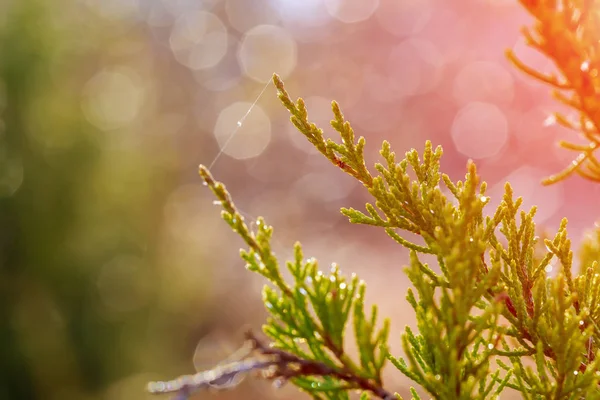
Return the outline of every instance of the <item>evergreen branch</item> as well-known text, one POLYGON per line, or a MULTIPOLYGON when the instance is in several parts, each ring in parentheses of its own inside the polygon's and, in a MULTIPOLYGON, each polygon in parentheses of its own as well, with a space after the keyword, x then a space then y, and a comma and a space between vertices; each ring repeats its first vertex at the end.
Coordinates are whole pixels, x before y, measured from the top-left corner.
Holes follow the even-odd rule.
MULTIPOLYGON (((480 182, 474 163, 469 162, 465 181, 452 182, 449 177, 438 173, 442 151, 439 147, 434 151, 431 143, 427 142, 421 158, 415 149, 406 153, 405 158, 397 162, 389 144, 385 141, 380 152, 386 164, 376 164, 377 175, 370 181, 357 177, 375 199, 375 203, 366 205, 367 215, 352 209, 341 209, 351 222, 381 227, 398 243, 411 250, 411 264, 406 273, 417 291, 419 301, 410 289, 407 298, 416 313, 420 335, 415 335, 408 329, 403 336, 403 345, 408 362, 388 356, 394 365, 436 398, 472 398, 476 389, 481 393, 491 393, 496 385, 511 387, 528 393, 561 395, 570 393, 570 385, 580 385, 581 381, 560 373, 559 364, 575 366, 579 374, 589 374, 589 364, 595 361, 596 342, 590 336, 599 325, 595 319, 577 327, 581 334, 572 345, 565 345, 565 338, 574 333, 573 318, 584 318, 579 302, 581 279, 572 275, 572 255, 564 221, 554 239, 545 241, 548 250, 539 260, 534 252, 538 242, 534 225, 535 207, 527 212, 521 210, 522 198, 514 199, 511 186, 507 183, 502 201, 492 217, 483 218, 483 210, 489 201, 485 182, 480 182), (491 357, 505 356, 513 363, 504 378, 491 374, 487 366, 491 357), (562 274, 554 281, 546 280, 544 272, 555 256, 562 264, 562 274), (442 273, 439 277, 418 259, 417 253, 435 255, 442 273), (498 345, 507 346, 502 335, 516 339, 523 350, 515 353, 509 348, 497 350, 498 345), (397 230, 415 233, 423 238, 425 246, 411 242, 399 234, 397 230), (523 366, 521 359, 528 356, 536 360, 537 373, 523 366), (455 199, 451 202, 439 189, 439 180, 443 180, 455 199), (501 314, 509 323, 509 328, 498 327, 496 322, 501 314), (546 370, 554 371, 544 383, 531 374, 544 375, 546 370), (484 312, 480 318, 468 317, 476 307, 484 312), (486 332, 491 349, 484 347, 486 332), (552 328, 556 321, 562 321, 557 330, 552 328), (417 178, 410 177, 409 167, 417 178), (580 350, 585 342, 588 351, 580 350)), ((342 134, 342 144, 323 139, 338 155, 358 154, 358 158, 348 158, 354 172, 364 163, 361 154, 352 150, 354 137, 348 121, 333 126, 342 134)), ((279 80, 280 98, 291 100, 279 80)), ((589 162, 592 167, 600 171, 600 162, 589 162)), ((360 150, 364 149, 364 139, 360 139, 360 150)), ((368 363, 363 357, 362 366, 368 363)))
POLYGON ((340 134, 344 145, 339 145, 333 141, 324 139, 322 130, 308 120, 308 113, 303 99, 299 99, 294 103, 285 89, 282 81, 277 74, 273 74, 273 81, 278 91, 278 97, 291 114, 290 120, 294 125, 315 147, 320 152, 335 165, 347 173, 364 183, 365 185, 370 186, 372 182, 372 178, 365 165, 363 159, 364 138, 359 138, 358 142, 354 145, 354 132, 344 118, 336 102, 332 102, 332 109, 336 118, 331 124, 340 134))
POLYGON ((263 291, 263 300, 271 316, 262 330, 273 340, 273 348, 291 353, 306 360, 320 363, 337 372, 337 376, 352 376, 361 383, 358 387, 346 386, 347 382, 336 382, 329 380, 306 377, 297 380, 298 386, 305 389, 309 387, 326 395, 343 390, 360 388, 366 385, 382 391, 381 371, 386 360, 389 321, 385 321, 382 329, 376 331, 376 308, 368 321, 363 309, 365 289, 364 283, 354 275, 349 282, 341 274, 338 267, 333 265, 329 275, 322 274, 315 259, 304 260, 300 244, 295 244, 294 259, 286 264, 294 279, 293 286, 288 285, 282 278, 276 257, 271 250, 270 241, 273 231, 260 217, 257 222, 258 232, 250 231, 223 184, 215 180, 204 166, 200 166, 200 175, 219 200, 223 208, 222 217, 244 240, 249 247, 248 251, 242 250, 241 255, 247 264, 247 268, 262 275, 274 284, 278 291, 266 285, 263 291), (357 340, 361 346, 361 365, 355 364, 345 351, 343 341, 346 326, 352 307, 354 311, 353 322, 357 340))
POLYGON ((269 241, 272 234, 272 228, 266 226, 263 219, 259 218, 257 222, 258 229, 257 233, 251 232, 245 223, 244 218, 235 206, 228 191, 222 183, 216 182, 206 167, 200 164, 199 173, 205 183, 211 190, 219 200, 223 208, 222 217, 231 227, 246 243, 250 247, 250 252, 242 251, 241 256, 247 263, 247 269, 257 272, 269 279, 283 292, 290 296, 291 290, 284 281, 279 271, 276 258, 272 251, 270 250, 269 241))
POLYGON ((569 166, 559 173, 544 179, 542 183, 546 185, 561 181, 576 172, 581 176, 592 181, 600 181, 600 170, 594 167, 599 162, 594 154, 600 143, 600 103, 597 99, 597 94, 600 90, 600 80, 598 73, 600 66, 598 39, 597 9, 599 4, 598 0, 567 0, 560 3, 548 1, 519 0, 536 21, 534 34, 528 28, 522 31, 528 45, 541 53, 555 64, 562 77, 544 75, 520 61, 510 49, 506 53, 507 57, 514 66, 528 75, 552 87, 553 96, 559 101, 578 112, 582 122, 578 128, 555 113, 555 119, 558 123, 571 129, 579 130, 590 142, 587 149, 579 150, 577 145, 565 142, 559 143, 563 147, 570 150, 582 151, 569 166), (569 98, 564 92, 571 93, 569 98))
MULTIPOLYGON (((256 232, 248 228, 223 184, 215 180, 204 166, 199 172, 222 206, 222 218, 242 237, 249 249, 240 251, 248 269, 265 277, 272 285, 265 286, 262 297, 270 316, 262 329, 272 341, 268 348, 249 336, 257 356, 218 370, 151 386, 152 392, 187 392, 206 387, 248 371, 267 371, 265 377, 283 381, 289 380, 316 399, 348 399, 348 390, 362 390, 361 400, 371 395, 388 400, 394 397, 383 388, 381 373, 386 360, 437 399, 486 399, 507 387, 520 391, 524 398, 545 399, 600 398, 598 366, 600 335, 600 230, 584 246, 582 274, 574 274, 571 246, 564 219, 553 239, 536 237, 535 206, 524 212, 521 197, 514 198, 512 187, 507 182, 502 201, 491 217, 483 217, 490 198, 473 162, 468 162, 464 181, 454 181, 439 172, 442 149, 427 142, 421 155, 413 148, 399 162, 387 141, 379 150, 384 162, 376 164, 374 176, 366 167, 364 159, 365 139, 355 140, 354 131, 334 101, 332 127, 340 134, 341 144, 325 138, 322 130, 311 123, 303 100, 292 101, 279 78, 274 76, 280 99, 291 114, 291 121, 329 161, 361 182, 376 201, 365 204, 366 214, 353 209, 341 209, 350 221, 383 228, 395 242, 410 250, 410 262, 405 271, 415 290, 409 288, 406 299, 416 313, 418 333, 407 327, 401 339, 406 359, 392 357, 388 348, 389 320, 377 328, 378 307, 373 306, 370 315, 364 311, 365 285, 354 273, 348 280, 334 263, 328 273, 321 272, 315 259, 304 259, 300 244, 295 244, 293 260, 285 263, 293 279, 288 283, 283 278, 271 246, 272 228, 259 219, 256 232), (357 362, 347 354, 343 343, 350 319, 358 349, 357 362), (421 253, 435 256, 440 272, 435 272, 418 258, 421 253), (556 279, 545 276, 555 259, 561 267, 556 279), (420 235, 423 245, 407 239, 403 232, 420 235), (439 189, 441 180, 452 194, 447 196, 439 189), (490 365, 495 358, 500 369, 492 372, 490 365)), ((589 146, 566 145, 571 149, 581 151, 584 159, 567 172, 600 176, 600 162, 593 157, 600 135, 583 112, 579 127, 560 115, 555 116, 562 126, 581 129, 592 142, 589 146)), ((557 82, 557 78, 539 75, 539 79, 562 90, 573 90, 577 95, 577 84, 557 82)), ((527 32, 527 40, 537 49, 546 50, 546 43, 527 32)), ((533 13, 544 7, 527 2, 533 13)), ((564 101, 580 101, 578 96, 564 101)), ((411 389, 413 399, 420 397, 411 389)))

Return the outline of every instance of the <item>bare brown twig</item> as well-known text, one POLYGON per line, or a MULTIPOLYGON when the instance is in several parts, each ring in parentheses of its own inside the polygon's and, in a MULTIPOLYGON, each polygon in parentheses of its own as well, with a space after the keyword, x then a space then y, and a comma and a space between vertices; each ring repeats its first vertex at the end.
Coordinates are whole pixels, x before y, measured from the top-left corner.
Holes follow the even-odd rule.
POLYGON ((194 375, 185 375, 171 381, 150 382, 147 387, 148 392, 155 394, 175 393, 184 399, 192 393, 205 389, 229 389, 236 384, 219 384, 219 382, 232 382, 241 374, 252 372, 259 372, 264 379, 272 380, 279 385, 288 380, 300 377, 314 376, 335 378, 347 384, 347 389, 357 389, 367 391, 384 400, 391 400, 397 397, 372 381, 355 375, 350 372, 330 367, 318 361, 303 359, 291 353, 271 347, 260 341, 252 331, 248 331, 245 335, 247 344, 249 348, 247 353, 241 360, 216 367, 211 370, 200 372, 194 375))

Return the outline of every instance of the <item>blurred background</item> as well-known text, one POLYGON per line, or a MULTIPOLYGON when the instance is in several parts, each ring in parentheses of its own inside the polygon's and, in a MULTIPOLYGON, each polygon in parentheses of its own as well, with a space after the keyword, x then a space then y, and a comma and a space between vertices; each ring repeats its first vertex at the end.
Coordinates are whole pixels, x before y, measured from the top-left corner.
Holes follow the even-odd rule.
MULTIPOLYGON (((541 187, 540 179, 567 166, 575 154, 556 148, 558 138, 577 139, 554 124, 548 113, 559 109, 545 86, 521 74, 505 61, 504 50, 511 47, 527 64, 548 73, 553 65, 524 45, 518 29, 532 22, 513 0, 0 0, 0 399, 147 399, 144 389, 147 380, 169 378, 213 366, 240 346, 245 328, 259 329, 265 315, 260 296, 263 280, 246 271, 237 254, 242 242, 220 219, 220 211, 197 175, 197 164, 213 164, 212 173, 226 184, 249 221, 262 214, 275 228, 275 249, 284 260, 296 239, 303 243, 306 255, 318 257, 324 269, 335 260, 347 274, 357 272, 368 284, 367 297, 393 320, 391 343, 394 354, 401 355, 399 335, 405 324, 415 324, 404 298, 408 283, 401 270, 408 255, 379 229, 351 225, 337 211, 342 206, 362 207, 368 199, 362 186, 325 161, 294 129, 269 80, 274 71, 283 78, 292 97, 305 97, 312 120, 329 133, 330 101, 336 99, 358 135, 367 137, 367 161, 376 162, 383 138, 401 155, 412 147, 422 149, 426 138, 444 146, 443 170, 457 180, 464 176, 467 159, 475 159, 492 197, 490 209, 499 203, 504 181, 510 181, 527 206, 540 205, 536 221, 551 232, 566 215, 576 244, 595 219, 600 186, 575 178, 551 187, 541 187)), ((304 399, 292 386, 275 391, 268 383, 248 380, 229 393, 201 394, 197 398, 304 399)), ((409 383, 392 368, 388 368, 388 387, 406 395, 409 383)))

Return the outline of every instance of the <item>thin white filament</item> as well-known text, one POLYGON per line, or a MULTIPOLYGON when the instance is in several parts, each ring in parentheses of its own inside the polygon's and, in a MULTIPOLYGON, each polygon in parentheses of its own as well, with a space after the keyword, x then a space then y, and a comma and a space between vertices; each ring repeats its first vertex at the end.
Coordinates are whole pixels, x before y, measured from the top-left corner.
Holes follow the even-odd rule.
POLYGON ((215 164, 220 157, 224 152, 227 147, 231 141, 235 136, 239 130, 243 125, 244 121, 251 112, 258 102, 266 90, 269 85, 271 84, 271 80, 269 80, 258 95, 247 111, 238 122, 225 142, 207 169, 212 169, 215 164))

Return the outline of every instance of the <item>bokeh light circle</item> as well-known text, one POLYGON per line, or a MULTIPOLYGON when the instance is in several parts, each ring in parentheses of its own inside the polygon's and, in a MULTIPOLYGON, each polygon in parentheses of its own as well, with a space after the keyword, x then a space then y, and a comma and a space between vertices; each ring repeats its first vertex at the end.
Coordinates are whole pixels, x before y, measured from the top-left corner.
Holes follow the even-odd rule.
POLYGON ((340 21, 346 23, 354 23, 366 20, 375 12, 379 5, 379 0, 324 0, 324 3, 330 15, 340 21))
POLYGON ((495 155, 499 152, 506 142, 508 137, 508 125, 507 120, 503 112, 496 106, 490 103, 478 102, 472 102, 461 109, 456 115, 453 122, 451 130, 452 139, 457 150, 461 153, 473 159, 480 159, 490 157, 495 155))
POLYGON ((246 159, 255 157, 261 154, 265 149, 269 143, 271 138, 271 123, 270 119, 260 106, 256 105, 251 109, 252 103, 246 102, 236 102, 225 108, 220 112, 215 125, 213 133, 222 152, 236 159, 246 159), (250 114, 246 114, 251 108, 250 114))
POLYGON ((89 122, 99 129, 107 131, 122 128, 133 122, 137 116, 144 101, 144 91, 139 75, 133 71, 126 68, 115 68, 101 71, 86 83, 83 90, 83 97, 81 105, 84 113, 89 122))
POLYGON ((284 29, 280 27, 272 25, 260 25, 246 32, 240 45, 238 53, 238 59, 246 75, 256 81, 264 83, 270 80, 274 71, 283 78, 287 77, 295 68, 297 61, 297 44, 290 34, 284 29))
MULTIPOLYGON (((321 27, 331 21, 331 17, 325 7, 322 0, 287 0, 283 1, 274 1, 276 7, 282 21, 282 25, 289 29, 293 26, 300 28, 300 30, 307 30, 311 28, 321 27)), ((295 31, 302 35, 310 34, 310 32, 305 32, 295 31)))
POLYGON ((223 59, 215 66, 211 68, 194 71, 193 75, 195 80, 205 88, 212 91, 219 92, 228 90, 238 85, 243 77, 241 69, 235 53, 238 46, 238 40, 231 34, 228 41, 229 49, 223 59))
POLYGON ((170 47, 177 61, 183 65, 193 70, 203 69, 212 67, 219 63, 226 54, 228 46, 228 34, 227 29, 221 20, 214 14, 204 11, 196 11, 188 14, 184 14, 178 18, 172 30, 169 41, 170 47))
POLYGON ((389 66, 388 90, 392 91, 395 95, 398 98, 427 93, 434 89, 440 81, 442 69, 444 65, 444 60, 441 54, 433 43, 425 39, 411 38, 402 42, 392 49, 388 60, 389 66))
POLYGON ((431 17, 433 10, 430 0, 382 0, 375 14, 378 22, 383 29, 397 36, 409 36, 419 33, 425 26, 431 17))
POLYGON ((252 4, 252 6, 248 0, 225 0, 225 9, 230 25, 236 30, 243 33, 260 24, 277 24, 279 19, 278 13, 273 4, 267 1, 256 1, 261 4, 252 4))

